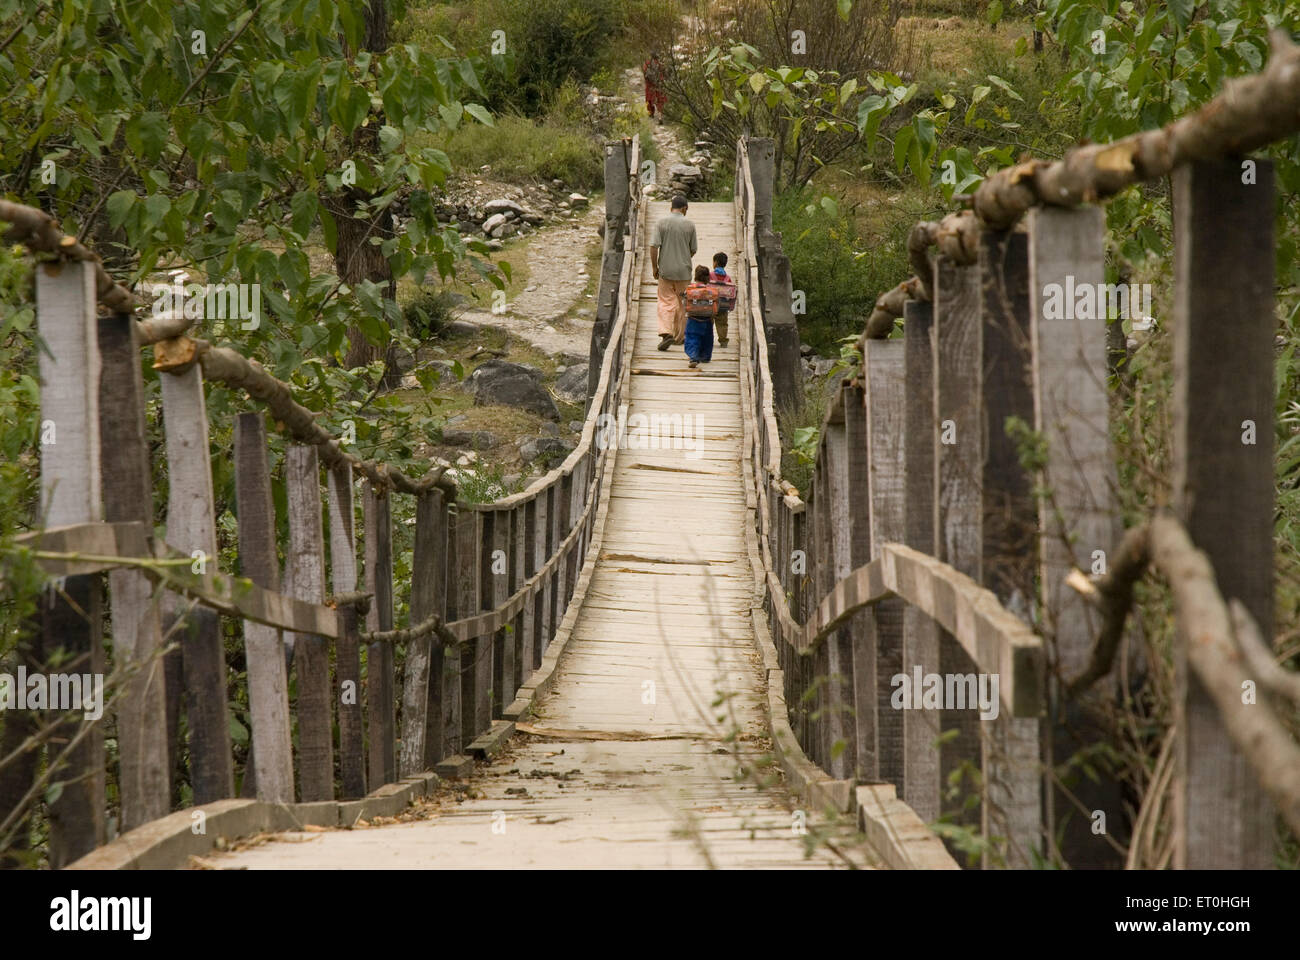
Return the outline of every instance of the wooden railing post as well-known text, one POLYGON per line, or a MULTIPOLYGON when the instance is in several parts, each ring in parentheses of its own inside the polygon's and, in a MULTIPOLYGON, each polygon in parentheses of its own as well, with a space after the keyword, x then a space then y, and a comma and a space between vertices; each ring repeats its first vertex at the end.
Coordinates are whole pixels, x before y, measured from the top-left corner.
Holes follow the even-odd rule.
MULTIPOLYGON (((367 648, 367 713, 369 744, 369 781, 374 787, 396 781, 395 670, 392 644, 372 641, 367 648)), ((391 501, 387 493, 377 492, 368 479, 364 485, 365 561, 365 589, 372 594, 367 626, 370 633, 393 630, 393 583, 391 501)))
MULTIPOLYGON (((906 485, 904 455, 906 384, 904 378, 904 342, 900 340, 871 340, 865 344, 863 366, 865 385, 865 408, 869 457, 869 496, 871 555, 879 557, 884 543, 905 540, 906 485)), ((896 598, 877 603, 874 615, 875 626, 879 778, 894 783, 901 794, 905 788, 904 753, 904 711, 893 708, 894 678, 910 671, 911 664, 904 663, 903 602, 896 598)))
MULTIPOLYGON (((115 666, 131 671, 117 714, 122 832, 167 814, 170 808, 170 763, 167 724, 167 698, 158 604, 149 581, 139 570, 119 569, 109 572, 111 613, 115 666)), ((101 370, 99 407, 105 520, 109 522, 140 521, 153 526, 152 481, 145 432, 143 378, 133 316, 118 313, 98 323, 101 370)))
MULTIPOLYGON (((534 494, 526 503, 526 517, 525 572, 530 579, 545 564, 545 540, 547 524, 545 496, 534 494)), ((534 593, 533 599, 526 605, 530 612, 526 625, 524 664, 527 673, 536 670, 540 665, 545 639, 547 606, 545 602, 545 584, 534 593)))
MULTIPOLYGON (((412 639, 407 643, 402 705, 402 733, 399 772, 402 777, 414 776, 425 769, 428 736, 432 649, 435 640, 426 634, 412 639)), ((440 561, 442 553, 438 539, 441 497, 437 490, 429 490, 417 495, 415 533, 409 606, 409 625, 413 627, 425 620, 434 613, 436 578, 444 570, 440 561)))
MULTIPOLYGON (((843 779, 851 775, 857 764, 857 729, 854 713, 854 668, 852 634, 847 625, 824 638, 827 664, 827 741, 829 748, 826 770, 833 778, 843 779)), ((850 517, 848 508, 847 473, 846 407, 854 396, 854 392, 841 386, 837 406, 833 406, 826 425, 825 461, 817 466, 825 475, 826 508, 828 520, 827 543, 827 576, 832 585, 850 571, 850 517)))
MULTIPOLYGON (((458 605, 457 619, 474 616, 480 613, 482 520, 480 513, 459 503, 456 524, 458 605)), ((482 728, 478 721, 481 709, 486 715, 486 703, 480 708, 476 682, 480 671, 478 664, 484 652, 482 638, 469 637, 460 646, 460 658, 459 667, 462 750, 473 741, 482 728)), ((482 699, 486 701, 487 689, 485 685, 482 699)))
MULTIPOLYGON (((429 676, 426 691, 424 769, 432 769, 443 759, 452 754, 451 746, 446 740, 449 723, 449 704, 458 702, 458 690, 448 690, 453 685, 449 682, 445 641, 436 634, 429 637, 429 676)), ((413 626, 435 615, 446 617, 451 569, 448 557, 450 532, 446 494, 435 488, 426 494, 430 496, 428 542, 434 568, 430 576, 428 609, 419 620, 412 619, 413 626)))
MULTIPOLYGON (((1247 609, 1267 642, 1274 636, 1274 382, 1274 171, 1272 161, 1234 158, 1218 162, 1193 162, 1176 170, 1173 177, 1175 259, 1174 350, 1174 503, 1193 543, 1209 557, 1223 599, 1237 598, 1247 609)), ((1244 757, 1230 740, 1222 716, 1187 663, 1186 646, 1195 639, 1180 635, 1176 648, 1175 836, 1174 867, 1194 869, 1256 869, 1274 867, 1272 809, 1244 757)), ((1268 710, 1252 700, 1236 709, 1268 710)))
MULTIPOLYGON (((510 582, 510 593, 516 593, 529 578, 528 566, 532 551, 532 529, 529 522, 528 504, 520 501, 512 510, 512 562, 510 582)), ((511 684, 512 701, 532 671, 532 603, 524 603, 514 620, 511 641, 513 648, 515 671, 511 684)))
MULTIPOLYGON (((844 386, 844 456, 837 485, 846 536, 836 543, 841 551, 837 554, 836 577, 841 579, 854 569, 870 561, 872 555, 870 493, 870 461, 865 388, 858 383, 844 386)), ((851 665, 852 684, 849 692, 852 708, 849 776, 864 781, 874 781, 880 778, 877 656, 874 611, 864 609, 850 619, 847 630, 842 633, 848 646, 842 657, 851 665)))
MULTIPOLYGON (((280 630, 245 620, 244 629, 249 701, 252 726, 251 777, 258 800, 290 804, 295 798, 285 655, 280 630)), ((264 589, 279 591, 280 582, 275 539, 276 526, 265 429, 261 413, 243 413, 237 416, 234 434, 239 553, 242 574, 264 589)))
MULTIPOLYGON (((936 557, 980 582, 982 553, 980 538, 982 436, 983 426, 979 365, 974 359, 981 356, 980 302, 977 266, 957 266, 943 256, 936 258, 932 338, 933 364, 936 557)), ((971 709, 943 709, 940 722, 942 732, 957 731, 955 737, 944 744, 940 752, 942 782, 948 783, 953 773, 968 763, 983 772, 979 712, 971 709)), ((940 630, 939 662, 941 675, 979 674, 978 666, 949 632, 940 630)), ((983 776, 977 809, 954 812, 958 823, 985 826, 983 776)), ((971 786, 963 779, 964 792, 971 786)))
MULTIPOLYGON (((185 717, 189 740, 190 779, 195 805, 234 796, 234 773, 228 714, 228 675, 218 613, 169 592, 164 600, 168 618, 165 640, 177 644, 183 672, 185 717)), ((167 544, 192 555, 214 570, 218 563, 218 551, 208 426, 201 369, 197 364, 184 372, 160 376, 168 476, 167 544)))
MULTIPOLYGON (((510 577, 513 564, 512 549, 511 512, 503 510, 494 510, 483 515, 488 528, 485 532, 489 546, 487 562, 487 580, 484 593, 489 609, 502 606, 510 595, 510 577)), ((505 624, 493 636, 491 719, 500 719, 503 709, 513 701, 514 647, 512 632, 505 624)))
MULTIPOLYGON (((1014 416, 1027 425, 1033 421, 1032 357, 1029 320, 1028 242, 1025 233, 982 232, 979 249, 982 308, 982 393, 985 447, 981 485, 982 511, 982 583, 1007 607, 1029 622, 1030 601, 1035 592, 1037 516, 1029 476, 1020 463, 1016 442, 1007 434, 1006 421, 1014 416)), ((1044 855, 1039 725, 1036 718, 1014 718, 1001 712, 986 728, 988 753, 986 775, 993 833, 1007 838, 1006 864, 1017 869, 1034 866, 1033 852, 1044 855)))
MULTIPOLYGON (((1048 452, 1040 504, 1040 571, 1044 621, 1055 650, 1055 661, 1060 677, 1075 678, 1086 668, 1100 624, 1099 614, 1065 582, 1073 567, 1089 572, 1104 569, 1106 555, 1118 544, 1120 521, 1116 500, 1116 471, 1109 438, 1104 310, 1080 317, 1070 302, 1063 311, 1049 308, 1051 298, 1068 299, 1070 290, 1104 290, 1104 212, 1097 207, 1070 209, 1044 208, 1031 210, 1028 217, 1030 288, 1035 397, 1035 424, 1048 452)), ((1109 824, 1121 824, 1121 796, 1113 781, 1096 784, 1081 775, 1065 789, 1052 789, 1045 823, 1048 838, 1062 836, 1060 853, 1073 868, 1113 866, 1117 857, 1107 838, 1092 833, 1093 811, 1105 811, 1109 824)), ((1049 772, 1106 734, 1090 716, 1086 703, 1065 700, 1055 683, 1049 692, 1052 730, 1045 743, 1045 766, 1049 772)))
MULTIPOLYGON (((334 799, 333 722, 329 648, 326 639, 316 635, 293 633, 290 637, 296 681, 296 711, 298 738, 300 791, 303 802, 334 799)), ((323 602, 325 590, 324 543, 320 494, 320 472, 316 447, 291 442, 287 447, 285 459, 285 482, 287 494, 289 541, 285 559, 285 593, 315 605, 323 602)))
MULTIPOLYGON (((814 561, 809 550, 809 530, 811 513, 805 501, 792 514, 791 556, 784 561, 792 565, 796 555, 801 561, 802 572, 792 571, 790 581, 790 609, 797 623, 806 622, 809 595, 813 592, 814 561)), ((792 723, 798 742, 806 748, 810 743, 810 707, 805 698, 813 669, 813 660, 811 656, 792 651, 790 672, 792 688, 787 703, 794 712, 792 723)))
MULTIPOLYGON (((813 614, 821 600, 834 585, 834 573, 831 562, 829 471, 825 469, 828 447, 827 438, 823 432, 816 461, 820 466, 813 471, 811 502, 813 519, 810 556, 813 590, 806 598, 803 623, 813 614)), ((828 768, 831 751, 831 702, 829 691, 831 679, 830 644, 823 639, 816 647, 811 659, 813 681, 816 685, 809 755, 819 767, 828 768)))
MULTIPOLYGON (((905 306, 904 345, 905 406, 903 435, 906 496, 904 544, 927 554, 937 555, 935 528, 935 452, 933 323, 932 306, 929 302, 909 301, 905 306)), ((935 744, 940 734, 940 715, 928 710, 903 710, 904 747, 904 799, 925 823, 935 822, 940 814, 941 789, 939 751, 935 744)), ((904 670, 920 668, 923 676, 940 673, 939 628, 933 619, 909 603, 903 609, 904 670)))
MULTIPOLYGON (((94 265, 83 261, 41 264, 35 271, 39 334, 48 350, 39 351, 42 432, 41 455, 41 517, 46 527, 103 520, 100 431, 100 366, 94 265)), ((49 855, 52 868, 64 866, 105 842, 105 763, 102 725, 96 724, 76 747, 49 747, 49 762, 61 762, 51 781, 65 784, 57 799, 49 804, 50 826, 49 855)), ((41 606, 41 660, 45 670, 103 676, 101 596, 102 576, 95 574, 67 576, 59 587, 48 590, 41 606)), ((68 744, 82 723, 67 718, 50 742, 68 744)))
MULTIPOLYGON (((344 800, 358 798, 366 794, 366 770, 364 754, 364 731, 361 702, 361 664, 359 636, 360 622, 355 606, 348 604, 340 609, 340 634, 335 647, 336 677, 335 698, 338 714, 341 789, 344 800)), ((328 474, 328 501, 331 579, 333 593, 337 596, 355 592, 357 588, 354 493, 351 464, 344 464, 331 469, 328 474)))

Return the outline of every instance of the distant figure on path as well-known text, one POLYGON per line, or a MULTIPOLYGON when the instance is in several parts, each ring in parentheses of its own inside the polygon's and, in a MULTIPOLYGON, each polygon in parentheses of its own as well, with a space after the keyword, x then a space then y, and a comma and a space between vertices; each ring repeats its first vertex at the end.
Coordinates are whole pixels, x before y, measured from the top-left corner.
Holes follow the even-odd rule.
POLYGON ((663 65, 660 60, 658 52, 654 52, 648 60, 643 63, 643 72, 646 104, 649 115, 653 118, 657 116, 659 124, 663 123, 663 111, 666 100, 666 95, 663 89, 665 75, 663 65))
POLYGON ((666 351, 671 344, 683 344, 685 331, 685 312, 682 296, 692 277, 692 259, 697 251, 697 240, 695 226, 686 216, 689 203, 684 195, 678 194, 671 200, 671 213, 656 223, 650 247, 652 275, 658 281, 657 294, 658 329, 660 336, 659 350, 666 351))

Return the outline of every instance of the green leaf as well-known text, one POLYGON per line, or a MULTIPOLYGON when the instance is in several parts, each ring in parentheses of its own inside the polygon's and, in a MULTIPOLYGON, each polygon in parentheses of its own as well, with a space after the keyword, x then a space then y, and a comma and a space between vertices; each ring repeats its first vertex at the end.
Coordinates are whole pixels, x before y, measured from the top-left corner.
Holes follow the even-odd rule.
POLYGON ((464 104, 464 111, 475 118, 481 123, 490 127, 495 125, 492 115, 486 108, 479 104, 475 103, 464 104))
POLYGON ((292 213, 291 226, 294 232, 301 237, 306 237, 315 219, 319 204, 315 193, 307 190, 299 190, 292 198, 290 204, 292 213))
POLYGON ((837 0, 837 7, 840 18, 847 22, 851 13, 853 4, 853 0, 837 0))
POLYGON ((121 228, 137 199, 136 193, 129 190, 119 190, 110 195, 105 205, 111 227, 115 229, 121 228))
POLYGON ((123 132, 129 148, 151 163, 156 161, 160 155, 165 144, 169 128, 166 116, 158 111, 147 111, 129 120, 123 132))
POLYGON ((1014 90, 1007 81, 996 75, 990 74, 986 78, 1000 88, 1009 96, 1018 101, 1023 102, 1023 97, 1014 90))
POLYGON ((915 135, 912 126, 901 127, 897 134, 894 143, 894 159, 897 170, 901 173, 905 169, 909 148, 915 135))
POLYGON ((838 218, 838 207, 836 202, 831 196, 823 196, 820 200, 820 204, 823 210, 832 218, 838 218))
POLYGON ((987 22, 992 26, 996 26, 1002 17, 1004 10, 1001 0, 991 0, 987 7, 986 16, 987 22))

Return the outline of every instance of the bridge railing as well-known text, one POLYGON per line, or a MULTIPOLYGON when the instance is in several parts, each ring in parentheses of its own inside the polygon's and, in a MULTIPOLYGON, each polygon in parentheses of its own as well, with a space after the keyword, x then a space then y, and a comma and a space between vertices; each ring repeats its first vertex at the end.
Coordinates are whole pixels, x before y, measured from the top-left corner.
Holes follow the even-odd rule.
MULTIPOLYGON (((1242 690, 1295 690, 1294 676, 1276 668, 1268 643, 1273 616, 1274 192, 1271 163, 1239 153, 1293 133, 1297 113, 1272 109, 1270 124, 1256 123, 1251 105, 1300 102, 1300 57, 1285 38, 1278 38, 1267 73, 1243 80, 1204 112, 1211 138, 1191 118, 1116 144, 1085 147, 1055 166, 1032 160, 987 182, 971 210, 916 228, 909 246, 918 276, 881 297, 861 345, 861 369, 837 385, 824 419, 807 501, 780 474, 780 444, 756 245, 764 171, 744 139, 738 144, 737 217, 750 296, 742 306, 742 383, 767 609, 794 736, 810 758, 843 787, 886 780, 927 823, 944 819, 982 834, 983 863, 1023 866, 1058 858, 1074 866, 1123 866, 1140 846, 1157 862, 1221 868, 1272 865, 1274 812, 1300 833, 1300 777, 1300 751, 1276 715, 1242 690), (1080 203, 1115 193, 1140 175, 1171 175, 1175 194, 1173 510, 1124 533, 1109 416, 1107 326, 1119 294, 1105 284, 1104 213, 1080 203), (1134 584, 1149 564, 1170 580, 1175 600, 1175 725, 1158 749, 1149 789, 1131 823, 1118 785, 1104 776, 1066 785, 1061 774, 1073 756, 1106 749, 1088 710, 1139 694, 1135 677, 1115 669, 1134 584), (1172 831, 1158 821, 1172 779, 1172 831), (964 689, 980 706, 953 701, 964 689), (902 336, 887 337, 902 314, 902 336)), ((830 790, 851 803, 853 789, 830 790)))
MULTIPOLYGON (((6 238, 61 258, 37 267, 37 325, 48 352, 41 355, 41 529, 19 540, 53 580, 42 601, 20 664, 29 671, 107 675, 109 715, 115 722, 120 833, 170 813, 183 712, 193 804, 204 804, 236 794, 222 617, 242 620, 247 669, 233 695, 246 695, 253 730, 239 795, 277 803, 355 799, 428 770, 461 771, 470 756, 490 751, 548 681, 573 620, 568 608, 607 496, 609 446, 596 423, 625 402, 643 205, 639 180, 639 139, 630 144, 619 275, 601 282, 613 316, 581 439, 563 462, 519 493, 492 503, 458 502, 457 488, 440 468, 419 479, 352 455, 292 398, 291 388, 234 351, 192 337, 182 316, 137 321, 130 312, 139 302, 107 276, 94 253, 64 241, 55 223, 40 211, 5 203, 0 216, 13 224, 6 238), (204 381, 238 389, 267 409, 238 414, 231 451, 236 480, 240 575, 219 569, 204 381), (155 535, 140 346, 152 343, 161 384, 168 495, 165 537, 155 535), (416 498, 408 624, 394 626, 392 497, 416 498), (278 543, 266 427, 267 416, 288 438, 284 468, 289 541, 278 543), (361 498, 363 553, 357 555, 356 496, 361 498), (113 638, 106 662, 102 639, 107 621, 113 638), (101 611, 104 572, 108 572, 108 611, 101 611), (404 650, 404 669, 396 670, 395 646, 404 650)), ((6 714, 6 769, 0 769, 0 849, 23 844, 27 811, 43 795, 50 813, 49 859, 64 867, 108 840, 104 721, 74 712, 53 728, 31 711, 6 714)))

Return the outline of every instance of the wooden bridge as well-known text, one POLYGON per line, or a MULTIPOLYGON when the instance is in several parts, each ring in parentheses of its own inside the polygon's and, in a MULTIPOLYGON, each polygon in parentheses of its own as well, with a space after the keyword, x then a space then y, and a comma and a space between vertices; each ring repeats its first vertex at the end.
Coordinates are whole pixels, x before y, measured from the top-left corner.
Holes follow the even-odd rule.
POLYGON ((1238 158, 1182 157, 1175 171, 1177 443, 1173 510, 1122 531, 1108 430, 1105 312, 1063 319, 1044 308, 1049 287, 1103 283, 1103 217, 1095 206, 1031 203, 1022 221, 994 229, 971 215, 917 232, 901 338, 868 339, 830 399, 807 500, 782 476, 778 413, 800 390, 789 264, 771 227, 772 143, 752 138, 738 143, 735 202, 692 205, 702 255, 726 249, 740 284, 732 344, 697 370, 657 349, 646 238, 667 207, 643 196, 637 142, 608 147, 606 236, 587 423, 575 451, 525 491, 491 504, 461 503, 441 470, 417 479, 352 455, 256 363, 191 336, 182 317, 136 322, 127 293, 35 210, 3 205, 11 238, 62 257, 37 269, 43 419, 58 435, 41 449, 44 528, 24 539, 33 560, 59 581, 43 602, 26 666, 107 674, 116 739, 117 837, 107 836, 103 725, 86 719, 40 728, 35 713, 6 719, 6 751, 22 746, 22 790, 0 797, 0 835, 22 836, 22 812, 49 787, 50 861, 56 867, 182 866, 223 839, 280 831, 278 839, 206 861, 220 867, 955 867, 960 864, 1122 866, 1102 823, 1126 821, 1114 783, 1065 789, 1057 765, 1096 740, 1077 710, 1103 679, 1113 696, 1133 583, 1150 565, 1170 578, 1178 612, 1181 724, 1159 761, 1175 783, 1175 834, 1142 839, 1158 812, 1142 807, 1124 839, 1164 846, 1174 866, 1267 866, 1274 808, 1296 828, 1298 749, 1269 709, 1241 704, 1242 682, 1284 688, 1260 638, 1271 636, 1272 445, 1242 445, 1243 422, 1272 437, 1272 182, 1266 160, 1245 187, 1238 158), (236 466, 240 571, 219 571, 204 382, 233 386, 264 407, 238 416, 231 455, 236 466), (169 493, 165 536, 155 535, 139 348, 152 343, 162 388, 169 493), (242 772, 232 763, 221 617, 243 621, 253 750, 242 772), (394 624, 391 499, 417 499, 408 624, 394 624), (287 434, 288 543, 276 544, 266 422, 287 434), (183 714, 194 806, 173 810, 170 796, 183 714), (1209 251, 1227 246, 1259 253, 1234 259, 1229 282, 1207 269, 1209 251), (102 663, 101 576, 108 571, 112 655, 102 663), (424 796, 422 817, 375 825, 424 796))

